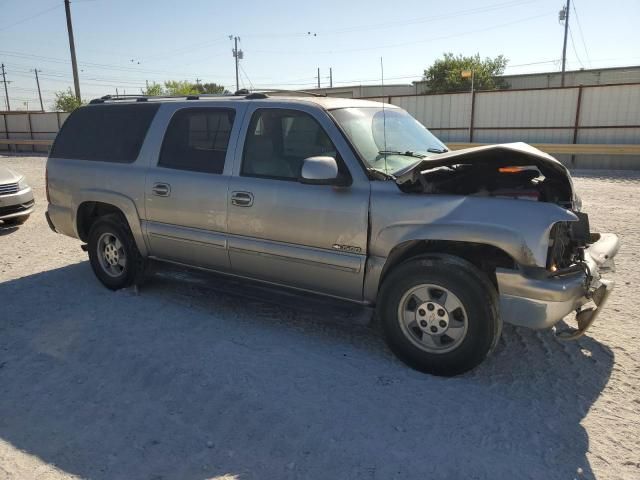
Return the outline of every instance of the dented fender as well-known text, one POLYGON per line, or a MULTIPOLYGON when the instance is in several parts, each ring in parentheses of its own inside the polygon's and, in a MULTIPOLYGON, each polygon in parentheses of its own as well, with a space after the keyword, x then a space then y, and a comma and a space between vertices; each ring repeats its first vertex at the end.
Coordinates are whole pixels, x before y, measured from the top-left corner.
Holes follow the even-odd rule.
POLYGON ((382 269, 379 264, 384 262, 395 247, 409 241, 432 240, 466 242, 490 245, 502 250, 513 258, 519 265, 545 267, 550 231, 554 223, 565 221, 578 221, 577 216, 572 212, 554 204, 512 199, 451 195, 409 194, 400 192, 393 182, 377 182, 372 184, 369 251, 372 261, 369 278, 365 280, 367 293, 376 289, 382 269))

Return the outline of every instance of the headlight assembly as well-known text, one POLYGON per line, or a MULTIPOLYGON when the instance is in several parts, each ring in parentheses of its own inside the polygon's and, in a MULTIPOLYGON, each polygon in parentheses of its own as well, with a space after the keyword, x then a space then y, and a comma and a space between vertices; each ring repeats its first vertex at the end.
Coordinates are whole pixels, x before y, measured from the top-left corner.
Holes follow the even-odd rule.
POLYGON ((18 183, 18 187, 20 191, 21 191, 29 187, 29 186, 26 180, 26 177, 22 176, 24 177, 21 177, 18 183))

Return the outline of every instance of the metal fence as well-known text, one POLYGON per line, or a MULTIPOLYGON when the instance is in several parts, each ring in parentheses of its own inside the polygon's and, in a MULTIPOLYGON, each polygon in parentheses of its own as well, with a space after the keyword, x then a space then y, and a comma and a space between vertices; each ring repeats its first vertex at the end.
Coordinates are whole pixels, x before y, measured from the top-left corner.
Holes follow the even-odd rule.
MULTIPOLYGON (((536 144, 586 145, 587 144, 640 146, 640 83, 630 84, 598 85, 557 88, 500 90, 445 94, 397 95, 369 98, 397 105, 405 109, 447 143, 498 143, 520 141, 536 144)), ((0 114, 0 150, 9 148, 19 151, 47 151, 47 145, 8 145, 1 139, 52 140, 68 115, 64 113, 12 113, 0 114)), ((589 149, 580 148, 577 155, 557 154, 558 158, 569 166, 588 168, 623 168, 640 169, 640 156, 636 153, 639 148, 629 149, 616 148, 617 155, 602 153, 603 148, 593 149, 602 152, 598 155, 582 154, 589 149)))
MULTIPOLYGON (((31 140, 47 140, 52 141, 69 114, 64 112, 6 112, 0 114, 0 139, 31 140)), ((0 150, 6 151, 10 149, 13 151, 36 152, 47 152, 49 147, 46 145, 21 145, 13 144, 11 145, 0 142, 0 150)))
MULTIPOLYGON (((468 92, 464 93, 387 96, 384 100, 405 109, 446 142, 495 143, 522 141, 529 143, 560 144, 611 144, 640 145, 640 84, 622 84, 618 85, 601 85, 555 88, 468 92)), ((600 155, 558 155, 559 159, 570 165, 586 168, 640 168, 640 156, 600 155)))

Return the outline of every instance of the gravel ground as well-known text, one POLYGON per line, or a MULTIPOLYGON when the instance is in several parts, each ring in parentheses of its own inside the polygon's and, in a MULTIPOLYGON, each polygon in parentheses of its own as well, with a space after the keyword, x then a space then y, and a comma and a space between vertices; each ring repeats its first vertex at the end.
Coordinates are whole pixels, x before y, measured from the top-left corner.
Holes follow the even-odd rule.
POLYGON ((311 478, 325 479, 502 478, 640 478, 640 370, 639 363, 640 315, 634 303, 638 297, 640 249, 640 174, 608 172, 575 172, 575 182, 594 230, 618 232, 624 244, 617 258, 616 289, 600 319, 585 337, 575 343, 559 343, 550 332, 533 332, 506 326, 496 354, 470 374, 448 380, 412 372, 392 356, 372 328, 351 323, 336 311, 295 307, 278 297, 248 297, 229 292, 229 283, 203 273, 166 272, 154 275, 139 291, 109 292, 95 280, 79 241, 51 233, 44 219, 44 157, 0 157, 0 162, 26 174, 35 191, 38 204, 34 216, 20 229, 0 228, 0 479, 94 478, 98 479, 311 478))

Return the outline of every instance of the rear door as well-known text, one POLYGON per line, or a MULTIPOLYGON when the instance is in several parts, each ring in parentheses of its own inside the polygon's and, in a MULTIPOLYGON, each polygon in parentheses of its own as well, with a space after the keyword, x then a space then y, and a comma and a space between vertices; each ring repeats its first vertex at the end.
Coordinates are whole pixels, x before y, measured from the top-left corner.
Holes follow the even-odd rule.
POLYGON ((289 286, 356 300, 361 299, 366 256, 369 192, 369 181, 349 167, 345 159, 355 162, 352 152, 327 114, 322 109, 298 105, 294 108, 276 108, 258 105, 250 105, 246 114, 242 151, 238 145, 237 165, 230 184, 229 205, 229 255, 234 273, 289 286), (351 177, 351 184, 345 187, 303 184, 298 181, 303 160, 316 155, 331 156, 337 160, 341 174, 351 177))
POLYGON ((221 102, 220 106, 205 106, 181 107, 163 111, 167 127, 160 147, 146 177, 145 188, 146 229, 151 255, 158 258, 211 269, 226 271, 229 267, 226 230, 227 224, 227 194, 233 154, 240 122, 238 109, 221 102))

